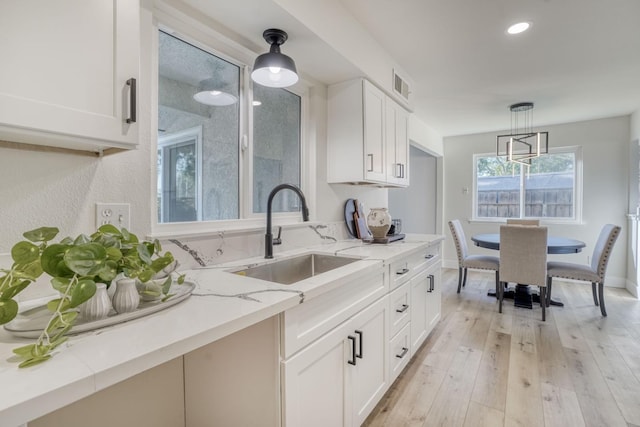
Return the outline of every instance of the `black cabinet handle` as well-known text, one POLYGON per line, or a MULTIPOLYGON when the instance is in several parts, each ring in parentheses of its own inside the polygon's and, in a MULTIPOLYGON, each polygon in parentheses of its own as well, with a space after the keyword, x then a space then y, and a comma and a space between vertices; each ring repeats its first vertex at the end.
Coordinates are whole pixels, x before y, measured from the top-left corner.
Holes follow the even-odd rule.
POLYGON ((402 347, 402 349, 401 353, 396 355, 396 357, 402 359, 407 353, 409 349, 406 347, 402 347))
POLYGON ((131 78, 126 81, 126 85, 130 86, 130 105, 129 118, 126 119, 126 123, 136 123, 136 78, 131 78))
POLYGON ((355 366, 356 364, 356 338, 353 336, 349 335, 348 338, 351 342, 352 352, 352 359, 347 361, 349 362, 348 363, 355 366))
POLYGON ((430 259, 434 257, 434 255, 432 254, 428 254, 423 258, 428 259, 430 259))
POLYGON ((432 275, 428 275, 428 278, 430 283, 428 292, 432 292, 434 289, 434 276, 432 275))
POLYGON ((396 310, 397 313, 402 313, 406 311, 409 307, 410 306, 406 304, 402 304, 401 308, 397 309, 396 310))
POLYGON ((356 355, 357 358, 363 358, 363 332, 358 330, 355 331, 355 332, 358 336, 359 337, 358 352, 356 355))
POLYGON ((368 172, 372 172, 374 171, 373 158, 373 154, 367 154, 367 156, 370 160, 370 168, 366 171, 368 172))
POLYGON ((404 268, 395 272, 397 273, 395 274, 399 275, 403 275, 409 272, 409 269, 408 268, 404 268))

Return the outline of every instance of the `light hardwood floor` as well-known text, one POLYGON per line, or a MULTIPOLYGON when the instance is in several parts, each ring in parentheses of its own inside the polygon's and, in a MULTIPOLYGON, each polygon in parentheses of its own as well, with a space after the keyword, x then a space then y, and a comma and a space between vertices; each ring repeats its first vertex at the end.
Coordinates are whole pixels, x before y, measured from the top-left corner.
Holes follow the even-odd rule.
POLYGON ((496 300, 487 296, 487 290, 495 286, 493 274, 470 270, 466 288, 457 294, 457 270, 444 269, 442 284, 442 319, 413 359, 365 422, 364 426, 448 426, 477 427, 481 426, 572 427, 588 426, 625 427, 640 426, 640 302, 622 289, 605 288, 605 295, 608 317, 603 318, 593 302, 590 285, 554 280, 553 297, 564 302, 565 307, 550 307, 547 311, 547 321, 542 323, 540 306, 535 305, 533 310, 514 307, 512 301, 506 300, 503 313, 499 314, 496 300))

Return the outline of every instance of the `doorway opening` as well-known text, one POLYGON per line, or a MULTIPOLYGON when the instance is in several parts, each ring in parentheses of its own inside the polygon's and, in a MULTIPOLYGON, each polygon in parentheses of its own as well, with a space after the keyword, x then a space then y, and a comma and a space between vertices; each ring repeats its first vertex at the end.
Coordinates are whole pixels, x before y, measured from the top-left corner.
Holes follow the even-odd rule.
POLYGON ((438 176, 438 158, 411 144, 410 149, 410 186, 406 188, 390 189, 388 193, 389 209, 390 213, 394 219, 402 219, 402 233, 436 234, 438 219, 438 187, 439 183, 438 176))

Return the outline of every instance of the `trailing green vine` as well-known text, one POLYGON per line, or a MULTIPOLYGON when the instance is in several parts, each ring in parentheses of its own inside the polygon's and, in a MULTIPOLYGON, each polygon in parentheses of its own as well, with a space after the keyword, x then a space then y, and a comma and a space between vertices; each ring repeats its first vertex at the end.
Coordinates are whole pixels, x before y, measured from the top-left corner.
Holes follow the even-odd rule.
MULTIPOLYGON (((175 261, 170 251, 162 255, 159 241, 139 241, 136 235, 124 229, 119 229, 111 225, 103 225, 92 236, 80 235, 74 239, 67 237, 58 243, 50 244, 60 230, 52 227, 44 227, 24 233, 25 240, 14 245, 11 251, 13 265, 9 270, 1 269, 0 284, 0 325, 15 319, 19 308, 15 297, 44 273, 51 277, 51 285, 61 296, 48 302, 47 307, 52 313, 48 323, 35 343, 14 349, 14 353, 22 359, 20 367, 32 366, 47 360, 52 356, 52 351, 66 341, 65 335, 73 326, 78 314, 77 307, 96 293, 96 283, 104 283, 108 285, 120 274, 146 282, 175 261)), ((165 296, 171 284, 170 279, 161 287, 165 296)))

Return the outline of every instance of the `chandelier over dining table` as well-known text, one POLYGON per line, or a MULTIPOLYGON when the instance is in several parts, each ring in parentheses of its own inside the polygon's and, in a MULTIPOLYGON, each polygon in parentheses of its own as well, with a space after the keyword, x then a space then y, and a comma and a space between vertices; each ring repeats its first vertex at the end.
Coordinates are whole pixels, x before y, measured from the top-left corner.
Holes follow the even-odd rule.
POLYGON ((530 166, 533 159, 548 153, 548 143, 549 137, 548 132, 533 132, 533 102, 521 102, 510 105, 511 117, 511 134, 497 135, 497 156, 507 157, 507 161, 518 163, 526 166, 530 166))

